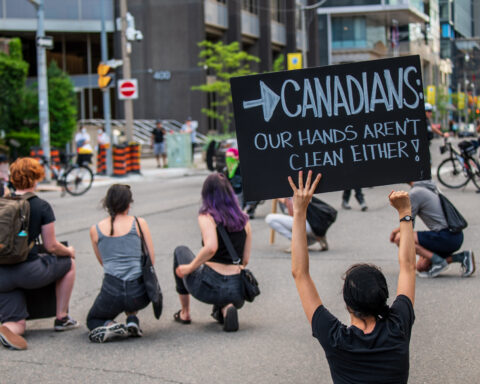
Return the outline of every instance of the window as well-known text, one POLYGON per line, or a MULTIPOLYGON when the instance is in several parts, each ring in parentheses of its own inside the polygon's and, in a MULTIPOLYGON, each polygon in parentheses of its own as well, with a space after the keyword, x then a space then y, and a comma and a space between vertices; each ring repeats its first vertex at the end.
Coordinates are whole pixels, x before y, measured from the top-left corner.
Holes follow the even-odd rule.
POLYGON ((242 5, 242 9, 246 11, 254 14, 258 14, 258 0, 243 0, 242 5))
POLYGON ((332 48, 363 48, 367 46, 366 25, 365 17, 343 17, 341 18, 336 18, 332 19, 332 48))
POLYGON ((286 4, 285 0, 270 0, 271 14, 272 20, 276 21, 280 23, 285 23, 285 18, 286 4))

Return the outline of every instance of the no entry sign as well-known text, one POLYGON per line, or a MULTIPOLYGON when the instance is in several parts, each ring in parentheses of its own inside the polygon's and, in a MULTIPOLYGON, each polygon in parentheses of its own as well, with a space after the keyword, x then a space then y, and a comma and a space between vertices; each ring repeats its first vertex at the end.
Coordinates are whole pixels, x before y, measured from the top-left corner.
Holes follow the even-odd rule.
POLYGON ((138 97, 138 86, 137 79, 123 79, 118 81, 117 85, 118 93, 118 97, 120 100, 133 99, 137 99, 138 97))
POLYGON ((421 68, 419 55, 349 64, 232 78, 231 84, 245 201, 291 196, 292 192, 287 181, 288 176, 296 176, 299 170, 324 174, 316 192, 323 192, 428 179, 430 178, 430 161, 426 128, 421 68))

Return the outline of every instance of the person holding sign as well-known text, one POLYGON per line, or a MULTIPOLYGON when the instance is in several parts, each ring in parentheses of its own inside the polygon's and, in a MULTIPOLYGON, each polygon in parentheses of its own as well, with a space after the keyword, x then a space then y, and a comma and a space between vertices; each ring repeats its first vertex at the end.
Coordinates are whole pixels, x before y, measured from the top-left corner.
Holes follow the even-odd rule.
POLYGON ((239 327, 237 310, 243 306, 244 302, 243 283, 239 272, 249 263, 251 247, 251 227, 246 214, 242 212, 232 188, 227 178, 224 174, 215 173, 207 176, 202 189, 202 206, 199 212, 198 220, 202 236, 202 247, 196 256, 185 246, 178 246, 174 252, 174 275, 182 309, 174 314, 174 320, 182 324, 190 324, 190 295, 205 303, 213 304, 212 317, 223 325, 223 330, 227 332, 237 331, 239 327), (236 255, 231 255, 230 250, 235 251, 236 255), (224 239, 230 239, 228 246, 224 239), (239 259, 239 265, 234 258, 239 259))
POLYGON ((347 327, 325 308, 309 272, 309 258, 305 223, 307 208, 321 177, 320 173, 312 183, 312 174, 310 170, 304 186, 302 171, 298 176, 298 187, 289 176, 289 182, 294 194, 293 199, 294 218, 292 244, 292 273, 306 315, 311 324, 314 337, 318 339, 324 350, 329 364, 333 383, 407 383, 409 372, 409 346, 412 326, 415 318, 413 306, 415 295, 415 249, 412 223, 403 219, 412 214, 408 192, 392 191, 389 196, 390 203, 398 211, 400 222, 401 241, 399 245, 399 272, 396 298, 390 307, 386 304, 389 294, 385 276, 376 266, 369 264, 355 264, 346 271, 343 292, 344 300, 351 318, 351 325, 347 327))

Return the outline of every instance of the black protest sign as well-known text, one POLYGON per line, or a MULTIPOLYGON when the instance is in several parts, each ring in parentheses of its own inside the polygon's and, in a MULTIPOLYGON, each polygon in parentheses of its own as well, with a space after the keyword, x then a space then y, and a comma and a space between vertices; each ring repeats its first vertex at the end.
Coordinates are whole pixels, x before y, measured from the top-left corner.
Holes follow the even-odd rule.
POLYGON ((419 56, 404 57, 300 70, 232 78, 231 85, 245 200, 260 200, 291 195, 292 191, 287 181, 287 176, 296 176, 299 170, 324 174, 316 192, 323 192, 430 179, 430 160, 427 137, 420 60, 419 56))

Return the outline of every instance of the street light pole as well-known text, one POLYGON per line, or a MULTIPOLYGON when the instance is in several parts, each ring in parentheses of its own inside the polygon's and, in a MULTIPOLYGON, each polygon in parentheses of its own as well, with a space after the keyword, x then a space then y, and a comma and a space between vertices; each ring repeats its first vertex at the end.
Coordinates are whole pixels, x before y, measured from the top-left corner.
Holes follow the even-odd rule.
POLYGON ((466 53, 464 57, 464 80, 465 100, 464 111, 465 125, 468 130, 468 83, 466 69, 467 64, 470 58, 468 53, 466 53))
MULTIPOLYGON (((36 34, 37 40, 37 71, 38 93, 39 123, 41 147, 44 155, 49 162, 50 160, 50 128, 49 119, 48 96, 48 89, 46 63, 46 52, 45 47, 38 44, 38 39, 43 38, 45 33, 44 28, 44 0, 28 0, 35 6, 37 13, 37 30, 36 34)), ((50 182, 51 176, 49 168, 45 166, 45 180, 50 182)))
MULTIPOLYGON (((109 139, 110 144, 108 146, 106 153, 106 159, 107 175, 113 175, 112 150, 112 143, 113 145, 111 126, 111 109, 110 90, 107 86, 103 91, 103 103, 104 113, 105 127, 105 131, 109 139)), ((101 0, 101 59, 103 63, 106 63, 108 59, 108 46, 105 21, 106 16, 105 7, 105 0, 101 0)))
MULTIPOLYGON (((127 44, 129 44, 126 37, 127 21, 127 0, 120 0, 121 33, 121 46, 123 66, 123 79, 131 79, 131 69, 129 53, 127 49, 127 44)), ((125 128, 126 132, 126 139, 129 144, 133 139, 133 100, 127 98, 124 102, 125 120, 126 124, 125 128)))

